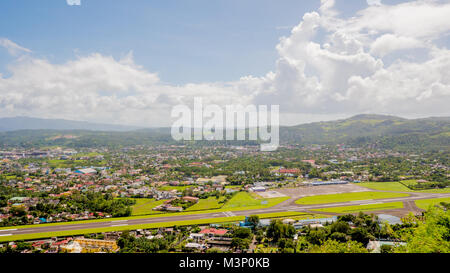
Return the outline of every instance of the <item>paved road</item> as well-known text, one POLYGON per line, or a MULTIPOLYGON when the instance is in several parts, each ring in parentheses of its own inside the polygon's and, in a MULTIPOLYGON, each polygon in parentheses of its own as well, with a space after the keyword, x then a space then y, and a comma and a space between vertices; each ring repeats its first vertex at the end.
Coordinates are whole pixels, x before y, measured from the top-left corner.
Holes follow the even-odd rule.
POLYGON ((450 193, 435 194, 429 193, 415 193, 407 192, 411 195, 407 197, 355 201, 327 204, 305 205, 297 205, 291 200, 288 202, 284 202, 273 207, 264 209, 221 212, 173 216, 157 217, 126 220, 114 220, 102 222, 90 223, 83 223, 81 222, 72 224, 51 226, 41 226, 37 225, 29 228, 17 229, 12 228, 8 229, 0 230, 0 237, 5 236, 50 232, 88 229, 97 228, 116 227, 129 226, 141 224, 188 220, 204 219, 224 217, 241 216, 246 216, 254 214, 259 214, 292 211, 305 212, 312 209, 328 208, 355 205, 360 205, 379 204, 393 202, 404 202, 425 199, 450 197, 450 193))

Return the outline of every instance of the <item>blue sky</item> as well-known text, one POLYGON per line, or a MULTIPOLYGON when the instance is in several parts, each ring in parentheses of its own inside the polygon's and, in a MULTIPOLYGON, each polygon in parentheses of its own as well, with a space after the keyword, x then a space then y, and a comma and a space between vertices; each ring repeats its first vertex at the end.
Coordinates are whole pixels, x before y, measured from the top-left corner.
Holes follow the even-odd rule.
MULTIPOLYGON (((273 69, 277 55, 275 47, 280 37, 289 35, 291 28, 299 23, 304 13, 318 9, 321 1, 276 0, 228 0, 224 1, 214 0, 168 0, 160 1, 138 0, 129 1, 117 0, 82 0, 80 6, 68 6, 65 0, 41 0, 37 1, 21 0, 7 1, 0 1, 1 15, 0 20, 0 37, 5 37, 33 51, 35 55, 48 59, 55 63, 65 62, 75 56, 96 52, 119 58, 132 50, 137 63, 143 66, 150 71, 158 72, 162 81, 175 84, 194 82, 229 81, 247 75, 261 76, 273 69)), ((349 15, 367 5, 363 0, 347 0, 337 4, 344 15, 349 15)), ((12 59, 4 52, 0 52, 0 66, 5 74, 4 65, 12 59)))
POLYGON ((0 116, 29 116, 45 118, 55 118, 147 126, 166 126, 170 124, 170 111, 175 105, 192 103, 194 97, 204 97, 205 103, 218 105, 235 104, 280 105, 281 124, 294 124, 342 118, 364 113, 387 114, 405 117, 449 116, 450 99, 450 49, 450 0, 307 0, 168 0, 160 1, 138 0, 81 0, 81 5, 70 6, 63 0, 2 0, 0 6, 0 116))

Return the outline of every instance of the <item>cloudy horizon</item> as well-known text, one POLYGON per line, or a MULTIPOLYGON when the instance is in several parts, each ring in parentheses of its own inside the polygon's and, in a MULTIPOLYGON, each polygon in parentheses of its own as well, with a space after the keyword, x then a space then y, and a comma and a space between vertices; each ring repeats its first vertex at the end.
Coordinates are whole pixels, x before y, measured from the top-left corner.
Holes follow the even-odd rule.
MULTIPOLYGON (((291 18, 297 22, 292 25, 273 25, 270 35, 274 36, 284 31, 275 44, 265 41, 261 48, 248 42, 237 50, 247 47, 248 52, 226 52, 227 44, 219 53, 207 51, 211 45, 200 45, 202 41, 194 41, 193 45, 199 44, 199 51, 207 56, 219 54, 239 56, 235 62, 218 68, 200 59, 185 59, 180 55, 178 63, 172 61, 160 66, 164 73, 158 72, 156 62, 145 60, 145 54, 158 54, 157 46, 165 46, 164 41, 150 38, 147 51, 139 49, 140 36, 126 45, 128 49, 119 54, 99 45, 88 49, 79 49, 80 44, 63 44, 72 53, 52 58, 52 52, 43 51, 45 43, 62 43, 57 34, 45 34, 55 39, 31 43, 21 43, 27 38, 8 34, 6 29, 0 28, 0 77, 0 117, 28 116, 42 118, 52 118, 147 127, 170 126, 173 120, 169 117, 172 107, 179 104, 191 105, 194 97, 202 97, 205 103, 224 105, 231 104, 280 105, 280 125, 290 125, 346 118, 358 114, 383 114, 411 118, 435 116, 450 116, 450 48, 450 1, 427 0, 409 1, 368 0, 356 10, 343 6, 344 0, 318 0, 315 7, 305 7, 306 11, 291 18), (168 73, 183 74, 179 67, 191 65, 203 75, 190 81, 182 76, 168 83, 168 73), (240 68, 235 67, 236 62, 250 63, 242 58, 246 55, 262 62, 240 68), (236 78, 234 69, 243 74, 254 69, 254 73, 240 75, 236 78), (253 51, 265 52, 265 48, 273 48, 271 53, 249 53, 253 51), (223 73, 223 80, 216 79, 223 73), (213 71, 208 74, 209 66, 213 71)), ((79 5, 60 7, 77 19, 81 19, 83 9, 89 9, 89 1, 85 0, 79 5)), ((169 36, 173 28, 162 25, 154 27, 169 36)), ((57 23, 60 17, 49 19, 46 26, 51 31, 50 23, 57 23)), ((94 44, 103 38, 86 34, 94 44)), ((219 36, 225 35, 227 27, 217 30, 219 36)), ((163 53, 172 55, 170 46, 163 53)), ((190 54, 189 47, 185 46, 186 54, 190 54)), ((272 23, 286 23, 274 19, 272 23)), ((19 23, 17 31, 23 32, 19 23)), ((111 28, 106 22, 104 28, 111 28)), ((184 40, 180 38, 181 49, 184 40)))

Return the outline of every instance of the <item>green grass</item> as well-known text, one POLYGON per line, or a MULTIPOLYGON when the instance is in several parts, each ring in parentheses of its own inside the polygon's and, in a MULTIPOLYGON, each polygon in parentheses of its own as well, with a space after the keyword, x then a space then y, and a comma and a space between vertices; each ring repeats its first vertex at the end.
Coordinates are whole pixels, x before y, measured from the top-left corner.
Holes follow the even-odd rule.
POLYGON ((172 212, 161 212, 157 214, 156 213, 148 215, 135 215, 127 217, 109 218, 88 220, 51 223, 35 225, 10 226, 6 227, 0 227, 0 230, 13 228, 15 229, 26 228, 52 226, 64 225, 89 223, 106 222, 122 220, 129 220, 150 218, 161 217, 168 217, 186 215, 201 214, 231 211, 248 210, 266 208, 271 207, 290 198, 288 197, 265 199, 257 199, 260 201, 256 201, 256 206, 254 201, 248 203, 249 206, 237 207, 233 204, 240 204, 244 205, 244 203, 239 203, 240 200, 247 199, 246 195, 250 196, 249 200, 255 200, 246 192, 238 192, 227 204, 235 198, 230 207, 223 207, 219 209, 204 210, 200 212, 198 211, 172 212), (266 200, 268 201, 266 205, 261 205, 261 201, 266 200))
POLYGON ((206 199, 199 199, 198 203, 197 203, 190 207, 185 210, 188 211, 194 211, 203 210, 216 209, 220 209, 224 204, 218 202, 224 199, 225 198, 221 197, 218 199, 215 197, 209 197, 206 199))
POLYGON ((95 157, 101 155, 100 153, 96 152, 87 152, 85 153, 78 153, 73 157, 95 157))
MULTIPOLYGON (((81 166, 93 165, 94 163, 90 162, 86 160, 66 160, 54 159, 52 160, 48 160, 48 163, 51 168, 71 168, 81 166)), ((104 161, 95 161, 95 166, 102 166, 107 164, 107 162, 103 160, 104 161)))
POLYGON ((29 234, 6 236, 0 237, 0 242, 11 241, 26 240, 55 237, 78 235, 115 231, 133 230, 140 229, 150 229, 154 228, 167 227, 189 225, 194 225, 207 224, 229 222, 234 222, 244 220, 245 216, 237 216, 233 217, 226 217, 206 219, 179 221, 166 222, 146 224, 125 226, 111 227, 102 228, 86 229, 66 231, 53 232, 43 233, 29 234))
POLYGON ((390 203, 378 204, 365 205, 349 206, 339 207, 327 208, 310 210, 313 211, 327 212, 336 213, 353 213, 361 211, 364 212, 370 211, 385 210, 403 208, 403 202, 394 202, 390 203))
POLYGON ((181 192, 188 188, 193 187, 192 185, 173 186, 167 185, 169 186, 163 186, 159 187, 160 190, 165 191, 170 191, 175 189, 176 190, 181 192))
POLYGON ((414 185, 416 182, 416 180, 405 180, 401 183, 399 182, 367 182, 359 184, 358 185, 371 189, 377 190, 388 191, 410 192, 416 192, 421 193, 419 192, 428 193, 450 193, 450 188, 437 189, 419 190, 412 190, 405 186, 406 185, 401 184, 404 183, 408 185, 414 185))
POLYGON ((408 186, 416 185, 418 183, 417 180, 413 179, 408 179, 410 180, 402 180, 401 183, 408 186))
POLYGON ((239 189, 242 187, 239 185, 226 185, 225 188, 228 189, 228 188, 231 189, 239 189))
POLYGON ((422 209, 426 210, 431 206, 437 205, 442 202, 450 203, 450 197, 446 198, 442 198, 430 199, 416 200, 415 202, 417 206, 418 207, 422 209))
POLYGON ((362 183, 358 184, 358 185, 371 189, 377 190, 392 191, 408 192, 412 192, 414 191, 410 189, 402 184, 398 182, 364 182, 366 183, 362 183))
POLYGON ((444 188, 440 189, 430 189, 426 190, 414 191, 416 192, 431 193, 450 193, 450 188, 444 188))
POLYGON ((141 215, 158 214, 162 214, 163 212, 158 211, 154 211, 153 208, 157 206, 162 204, 165 200, 160 200, 156 201, 155 199, 143 198, 136 198, 136 204, 132 206, 132 215, 134 216, 141 215))
POLYGON ((304 205, 311 204, 320 204, 335 203, 353 201, 362 200, 383 199, 388 198, 405 197, 410 195, 403 193, 379 192, 354 192, 350 193, 346 193, 323 195, 309 196, 298 199, 295 203, 304 205))
MULTIPOLYGON (((244 220, 246 216, 234 216, 232 217, 225 217, 205 219, 190 220, 165 222, 145 224, 124 226, 110 227, 103 228, 85 229, 66 231, 53 232, 18 235, 6 236, 0 237, 0 242, 23 240, 28 240, 46 238, 79 235, 115 231, 133 230, 140 229, 150 229, 154 228, 178 226, 207 224, 220 223, 236 222, 244 220)), ((277 213, 258 214, 260 219, 275 218, 295 216, 299 216, 310 217, 315 215, 298 212, 283 212, 277 213)))

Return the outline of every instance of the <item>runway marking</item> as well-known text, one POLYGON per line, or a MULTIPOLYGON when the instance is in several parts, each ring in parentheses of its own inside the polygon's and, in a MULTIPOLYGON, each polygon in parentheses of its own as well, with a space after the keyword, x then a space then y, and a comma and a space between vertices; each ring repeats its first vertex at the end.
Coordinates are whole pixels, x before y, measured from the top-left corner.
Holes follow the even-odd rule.
POLYGON ((111 221, 111 223, 122 222, 126 222, 129 220, 118 220, 114 221, 111 221))
POLYGON ((0 238, 2 236, 12 236, 14 234, 0 234, 0 238))
POLYGON ((230 211, 227 211, 222 213, 224 214, 228 217, 230 217, 237 216, 235 214, 230 211))
POLYGON ((120 225, 111 225, 111 227, 115 227, 124 226, 128 226, 128 224, 122 224, 120 225))
POLYGON ((3 229, 5 230, 0 230, 0 232, 12 231, 16 231, 18 229, 3 229))
POLYGON ((77 225, 75 226, 70 226, 71 228, 84 227, 87 225, 77 225))

